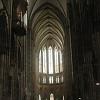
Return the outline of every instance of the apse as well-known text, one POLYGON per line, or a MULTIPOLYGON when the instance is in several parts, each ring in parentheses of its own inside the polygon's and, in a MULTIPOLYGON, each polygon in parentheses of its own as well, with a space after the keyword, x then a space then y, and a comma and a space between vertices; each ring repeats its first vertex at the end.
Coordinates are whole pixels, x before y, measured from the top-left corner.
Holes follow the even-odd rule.
MULTIPOLYGON (((46 88, 48 92, 47 93, 45 98, 49 98, 51 96, 47 96, 52 92, 55 92, 53 96, 54 96, 55 99, 55 94, 56 94, 58 90, 54 90, 53 87, 59 87, 57 88, 62 90, 61 91, 64 91, 64 56, 64 37, 65 39, 64 24, 62 18, 64 17, 63 13, 57 8, 53 5, 49 3, 45 3, 47 4, 44 4, 34 12, 32 22, 32 36, 34 40, 35 48, 36 52, 37 51, 35 55, 36 55, 36 73, 37 87, 39 89, 35 89, 37 90, 37 96, 39 91, 39 94, 40 92, 42 98, 44 97, 43 94, 45 95, 45 92, 43 88, 46 88), (42 89, 39 88, 41 87, 42 89), (61 88, 62 86, 62 89, 61 88)), ((62 97, 62 99, 64 94, 63 92, 57 97, 62 97)), ((55 100, 51 98, 50 100, 55 100)))

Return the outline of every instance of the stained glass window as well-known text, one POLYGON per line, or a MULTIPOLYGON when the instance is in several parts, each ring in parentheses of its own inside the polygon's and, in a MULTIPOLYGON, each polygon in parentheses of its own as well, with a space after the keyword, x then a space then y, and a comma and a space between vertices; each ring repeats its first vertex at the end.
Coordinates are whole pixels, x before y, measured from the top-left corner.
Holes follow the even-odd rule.
POLYGON ((62 60, 62 55, 61 50, 59 50, 60 60, 60 72, 63 72, 62 60))
POLYGON ((54 52, 55 56, 55 73, 59 73, 59 68, 58 55, 58 50, 55 46, 54 52))
POLYGON ((42 60, 41 51, 40 49, 39 56, 39 72, 42 72, 42 60))
POLYGON ((49 74, 53 74, 53 54, 51 45, 48 49, 48 58, 49 62, 48 60, 49 70, 49 74))
POLYGON ((56 84, 57 83, 63 82, 63 77, 60 77, 58 74, 62 72, 63 72, 63 68, 62 57, 62 52, 61 51, 58 47, 54 46, 56 47, 48 46, 44 46, 40 49, 39 56, 39 72, 42 74, 44 74, 43 77, 41 76, 43 78, 39 80, 42 80, 43 83, 49 82, 51 84, 55 83, 54 82, 55 79, 56 84), (56 76, 54 80, 54 74, 55 76, 57 73, 57 76, 56 76), (46 76, 45 79, 44 76, 46 76), (50 75, 48 76, 45 75, 50 75), (47 80, 49 81, 46 81, 47 80))
POLYGON ((46 51, 46 47, 44 47, 42 53, 43 51, 43 73, 47 73, 47 62, 46 51))

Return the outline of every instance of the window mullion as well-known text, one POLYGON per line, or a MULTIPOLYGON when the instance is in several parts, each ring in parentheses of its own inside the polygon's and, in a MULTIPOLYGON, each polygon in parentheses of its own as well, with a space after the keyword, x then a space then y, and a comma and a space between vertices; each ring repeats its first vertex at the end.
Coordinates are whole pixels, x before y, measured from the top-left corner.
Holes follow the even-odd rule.
POLYGON ((46 47, 46 51, 47 61, 47 83, 49 83, 49 75, 48 77, 49 71, 49 65, 48 54, 48 47, 46 47))
POLYGON ((49 64, 48 55, 48 48, 46 46, 46 51, 47 63, 47 74, 49 74, 49 66, 48 68, 49 64))
POLYGON ((57 56, 56 52, 56 48, 54 49, 54 53, 55 65, 55 74, 57 70, 57 63, 56 65, 57 61, 57 57, 55 56, 57 56))
POLYGON ((60 52, 58 50, 58 62, 59 72, 60 74, 60 52))

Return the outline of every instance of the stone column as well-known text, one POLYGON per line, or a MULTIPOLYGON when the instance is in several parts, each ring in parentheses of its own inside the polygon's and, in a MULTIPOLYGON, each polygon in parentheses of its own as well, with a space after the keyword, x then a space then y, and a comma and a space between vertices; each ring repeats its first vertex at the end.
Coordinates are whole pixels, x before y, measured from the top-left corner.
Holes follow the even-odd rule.
POLYGON ((2 99, 3 86, 3 55, 0 55, 0 100, 2 99))

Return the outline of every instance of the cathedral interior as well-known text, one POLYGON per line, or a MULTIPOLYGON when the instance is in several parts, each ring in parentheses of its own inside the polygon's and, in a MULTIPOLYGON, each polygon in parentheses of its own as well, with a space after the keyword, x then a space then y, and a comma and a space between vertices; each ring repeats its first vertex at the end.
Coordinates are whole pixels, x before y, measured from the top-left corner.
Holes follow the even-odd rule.
POLYGON ((100 0, 0 0, 0 100, 100 100, 100 0))

